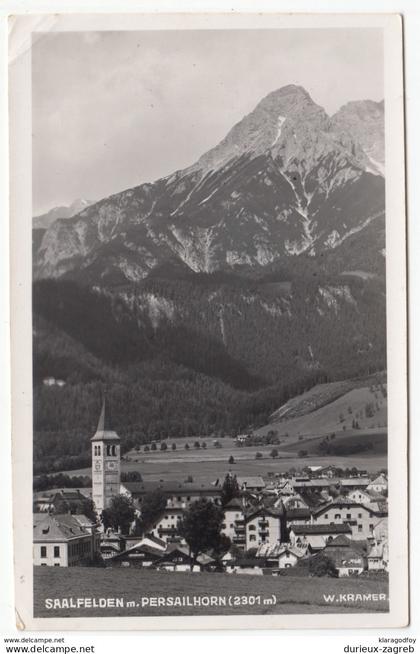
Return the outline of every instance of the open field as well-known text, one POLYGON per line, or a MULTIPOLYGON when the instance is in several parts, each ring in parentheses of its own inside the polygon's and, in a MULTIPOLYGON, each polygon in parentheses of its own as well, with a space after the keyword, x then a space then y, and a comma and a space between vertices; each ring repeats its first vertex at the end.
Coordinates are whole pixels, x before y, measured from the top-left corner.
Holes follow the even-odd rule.
POLYGON ((224 573, 203 573, 169 572, 140 569, 92 568, 60 568, 47 567, 34 569, 34 612, 36 617, 62 617, 182 615, 212 615, 330 613, 373 613, 389 611, 387 599, 365 599, 359 596, 374 594, 388 596, 388 584, 386 578, 350 578, 278 577, 250 575, 231 575, 224 573), (239 606, 187 607, 141 607, 141 597, 202 597, 215 596, 219 598, 238 597, 239 606), (117 608, 74 608, 46 609, 45 598, 55 599, 86 598, 122 598, 125 606, 117 608), (353 599, 348 598, 342 603, 327 602, 323 594, 350 594, 354 595, 353 599), (275 597, 275 603, 264 605, 264 599, 275 597), (134 602, 134 606, 127 606, 127 602, 134 602))
POLYGON ((296 397, 273 414, 273 422, 257 430, 256 434, 264 434, 271 430, 275 430, 281 438, 285 433, 291 438, 301 435, 320 434, 326 434, 351 429, 354 419, 358 422, 361 429, 387 428, 387 399, 383 397, 381 391, 371 391, 369 387, 356 388, 341 394, 341 389, 345 390, 350 382, 338 382, 330 384, 318 385, 306 393, 296 397), (366 408, 368 404, 372 414, 366 417, 366 408), (275 418, 283 416, 287 412, 289 418, 280 420, 275 418))
MULTIPOLYGON (((355 466, 373 473, 387 466, 387 453, 371 451, 345 456, 321 456, 315 453, 302 458, 297 455, 299 449, 309 449, 310 441, 293 439, 275 446, 236 447, 234 439, 219 439, 222 445, 220 449, 213 447, 211 438, 195 439, 207 442, 207 449, 193 449, 193 439, 187 439, 191 450, 184 450, 185 439, 176 439, 177 450, 170 450, 171 440, 167 451, 145 452, 129 452, 121 463, 121 470, 125 472, 138 470, 146 480, 183 480, 190 476, 196 481, 204 483, 211 482, 224 477, 229 470, 238 476, 259 475, 265 477, 287 472, 292 467, 301 468, 307 465, 333 465, 344 468, 355 466), (279 456, 274 459, 269 456, 274 447, 278 450, 279 456), (263 459, 255 459, 256 452, 262 452, 263 459), (235 458, 234 464, 227 463, 231 455, 235 458)), ((90 467, 77 470, 63 471, 70 475, 91 475, 90 467)), ((352 434, 337 434, 336 443, 352 434)), ((360 439, 361 433, 356 431, 356 437, 360 439)), ((312 436, 319 443, 320 436, 312 436)))

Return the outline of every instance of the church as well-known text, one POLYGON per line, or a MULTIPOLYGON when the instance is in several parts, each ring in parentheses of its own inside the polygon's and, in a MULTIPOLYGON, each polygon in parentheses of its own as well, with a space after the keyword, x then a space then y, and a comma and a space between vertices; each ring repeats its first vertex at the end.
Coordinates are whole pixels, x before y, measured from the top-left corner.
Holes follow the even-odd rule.
POLYGON ((91 440, 92 446, 92 499, 99 514, 110 505, 112 498, 120 493, 120 439, 116 432, 110 427, 105 408, 105 401, 104 399, 96 432, 91 440))

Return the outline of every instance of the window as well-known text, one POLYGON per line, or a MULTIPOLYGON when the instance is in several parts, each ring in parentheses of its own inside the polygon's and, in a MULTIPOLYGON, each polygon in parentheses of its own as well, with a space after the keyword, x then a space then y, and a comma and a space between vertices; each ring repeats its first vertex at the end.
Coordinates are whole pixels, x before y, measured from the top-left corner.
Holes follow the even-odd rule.
POLYGON ((250 535, 250 541, 254 541, 256 540, 256 536, 254 535, 250 535))
POLYGON ((346 514, 346 518, 349 519, 351 519, 351 514, 346 514))
POLYGON ((362 532, 362 525, 359 524, 358 527, 358 532, 362 532))
POLYGON ((41 558, 46 558, 47 556, 47 547, 45 546, 41 546, 40 549, 40 554, 41 558))
POLYGON ((255 525, 249 525, 249 531, 255 531, 256 529, 255 525))
POLYGON ((328 514, 325 514, 325 519, 328 519, 328 514))
POLYGON ((334 519, 341 519, 341 514, 335 514, 334 519))
POLYGON ((369 524, 369 527, 370 531, 373 531, 374 526, 372 525, 374 524, 369 524))
POLYGON ((54 556, 55 558, 59 558, 60 556, 60 546, 54 546, 54 556))
POLYGON ((359 520, 360 519, 362 518, 362 514, 360 512, 358 515, 359 520))
POLYGON ((55 562, 54 567, 60 567, 60 563, 56 563, 55 562))

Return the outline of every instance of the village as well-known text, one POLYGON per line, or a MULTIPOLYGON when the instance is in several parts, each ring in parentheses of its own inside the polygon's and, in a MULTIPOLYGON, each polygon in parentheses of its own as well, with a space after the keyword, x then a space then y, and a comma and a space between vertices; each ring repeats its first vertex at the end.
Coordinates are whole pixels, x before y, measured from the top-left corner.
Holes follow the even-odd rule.
POLYGON ((146 568, 178 572, 222 572, 234 574, 272 575, 287 574, 343 576, 388 574, 388 482, 385 470, 369 476, 366 471, 353 468, 345 476, 333 466, 306 466, 303 474, 288 472, 272 477, 234 475, 230 472, 211 483, 198 483, 191 478, 183 481, 163 480, 122 480, 121 469, 120 437, 106 423, 105 403, 103 405, 97 429, 92 439, 92 488, 64 488, 36 493, 34 499, 33 561, 35 566, 69 567, 78 566, 97 566, 117 568, 146 568), (201 508, 220 517, 216 541, 193 548, 184 527, 186 518, 201 508), (131 510, 125 528, 110 519, 110 507, 118 506, 131 510), (85 516, 84 509, 90 506, 92 510, 85 516))

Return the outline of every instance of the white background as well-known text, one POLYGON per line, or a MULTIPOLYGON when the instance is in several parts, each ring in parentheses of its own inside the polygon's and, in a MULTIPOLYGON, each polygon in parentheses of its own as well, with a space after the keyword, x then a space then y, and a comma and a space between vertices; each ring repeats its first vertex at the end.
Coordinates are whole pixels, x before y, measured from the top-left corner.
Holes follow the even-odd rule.
MULTIPOLYGON (((0 307, 0 415, 2 431, 0 445, 0 650, 5 652, 2 636, 39 636, 43 634, 18 633, 15 627, 13 603, 13 571, 11 481, 10 416, 10 369, 8 348, 9 334, 8 307, 8 190, 7 157, 8 140, 7 127, 7 14, 69 12, 152 11, 169 12, 190 11, 227 12, 236 11, 259 12, 399 13, 403 16, 405 49, 407 193, 408 225, 409 320, 410 464, 411 625, 401 630, 321 631, 222 632, 122 633, 63 633, 68 645, 96 645, 96 654, 125 649, 153 648, 155 652, 166 650, 174 654, 180 652, 212 651, 216 648, 234 649, 243 653, 292 647, 297 653, 306 649, 315 652, 343 652, 346 645, 376 645, 378 637, 420 638, 420 566, 419 562, 420 522, 418 504, 420 493, 419 473, 420 403, 420 345, 416 335, 420 333, 420 223, 417 217, 420 213, 419 181, 420 167, 420 2, 413 0, 300 1, 272 0, 197 1, 179 0, 175 2, 158 0, 147 2, 100 0, 57 2, 32 0, 6 1, 0 5, 1 22, 0 27, 0 135, 1 151, 0 200, 0 278, 1 282, 0 307)), ((420 642, 416 642, 415 649, 420 653, 420 642)))

